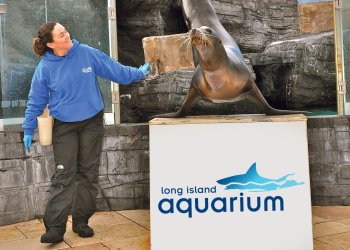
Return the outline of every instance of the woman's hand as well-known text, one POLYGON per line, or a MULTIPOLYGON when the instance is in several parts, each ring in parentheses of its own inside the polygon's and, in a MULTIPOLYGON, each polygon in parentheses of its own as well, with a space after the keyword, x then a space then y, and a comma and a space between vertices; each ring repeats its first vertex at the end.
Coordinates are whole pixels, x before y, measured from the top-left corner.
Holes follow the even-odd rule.
POLYGON ((143 77, 145 77, 150 73, 148 69, 150 65, 147 61, 145 64, 139 67, 139 70, 141 70, 143 75, 143 77))
POLYGON ((28 153, 30 152, 30 148, 32 143, 32 135, 24 135, 23 140, 25 147, 25 148, 28 153))

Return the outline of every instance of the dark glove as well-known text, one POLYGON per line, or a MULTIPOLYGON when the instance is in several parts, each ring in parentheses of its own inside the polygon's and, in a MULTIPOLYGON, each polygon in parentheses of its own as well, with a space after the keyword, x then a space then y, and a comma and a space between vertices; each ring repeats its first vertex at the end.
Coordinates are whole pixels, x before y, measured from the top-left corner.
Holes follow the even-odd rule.
POLYGON ((140 69, 143 75, 143 78, 149 74, 150 73, 148 69, 150 65, 147 61, 145 64, 139 67, 139 71, 140 69))
POLYGON ((32 143, 32 135, 24 135, 23 140, 25 147, 25 148, 28 153, 30 152, 30 148, 32 143))

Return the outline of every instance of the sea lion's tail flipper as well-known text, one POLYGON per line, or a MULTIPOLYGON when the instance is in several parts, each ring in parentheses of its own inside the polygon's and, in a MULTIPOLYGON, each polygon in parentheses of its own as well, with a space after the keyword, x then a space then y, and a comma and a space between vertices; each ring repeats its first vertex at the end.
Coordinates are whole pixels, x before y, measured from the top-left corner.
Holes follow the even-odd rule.
POLYGON ((263 96, 258 88, 255 83, 254 81, 251 86, 253 86, 246 97, 255 103, 263 110, 266 115, 279 115, 298 114, 310 114, 310 112, 306 111, 286 110, 274 109, 276 108, 271 107, 263 96))
POLYGON ((193 105, 199 98, 200 96, 194 87, 191 85, 188 92, 186 97, 183 103, 180 108, 177 112, 160 114, 152 116, 148 119, 159 118, 175 118, 184 117, 193 105))

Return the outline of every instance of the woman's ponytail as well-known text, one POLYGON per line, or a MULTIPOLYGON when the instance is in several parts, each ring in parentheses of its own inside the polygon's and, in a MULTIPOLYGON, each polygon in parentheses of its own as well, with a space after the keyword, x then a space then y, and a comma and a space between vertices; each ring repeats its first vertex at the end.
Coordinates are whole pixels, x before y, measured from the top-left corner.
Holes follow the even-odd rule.
POLYGON ((48 22, 41 25, 38 32, 38 36, 33 39, 32 44, 32 48, 34 53, 40 57, 44 55, 45 55, 46 51, 53 51, 47 45, 47 43, 53 42, 52 32, 57 22, 48 22))
POLYGON ((45 55, 45 54, 47 50, 47 46, 43 44, 40 42, 40 38, 39 37, 35 37, 32 42, 32 48, 34 53, 40 57, 44 55, 45 55))

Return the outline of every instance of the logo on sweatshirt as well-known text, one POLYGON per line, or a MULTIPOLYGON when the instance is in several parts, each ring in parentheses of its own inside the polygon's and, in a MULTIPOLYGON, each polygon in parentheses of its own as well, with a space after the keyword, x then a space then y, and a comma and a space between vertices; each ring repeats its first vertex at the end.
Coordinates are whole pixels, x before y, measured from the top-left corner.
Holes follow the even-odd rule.
POLYGON ((88 73, 92 72, 92 68, 90 67, 85 67, 87 68, 82 68, 82 72, 84 73, 88 73))

